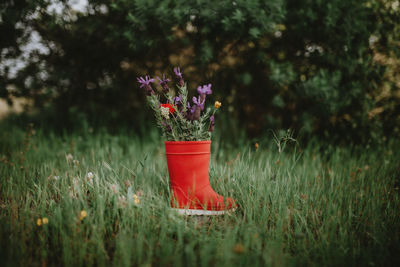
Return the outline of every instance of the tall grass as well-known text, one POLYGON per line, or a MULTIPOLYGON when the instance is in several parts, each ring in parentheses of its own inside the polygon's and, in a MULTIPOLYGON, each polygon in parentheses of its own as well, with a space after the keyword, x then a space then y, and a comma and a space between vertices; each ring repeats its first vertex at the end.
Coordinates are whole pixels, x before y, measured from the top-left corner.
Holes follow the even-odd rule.
POLYGON ((3 124, 0 133, 0 260, 5 265, 70 265, 81 266, 114 264, 119 266, 148 265, 186 266, 191 265, 207 266, 214 265, 222 266, 243 265, 253 266, 320 265, 387 265, 399 263, 400 219, 399 215, 400 145, 399 141, 389 141, 382 147, 331 147, 312 142, 306 147, 290 143, 283 152, 271 138, 261 141, 257 150, 249 140, 237 140, 238 146, 231 146, 218 137, 213 141, 210 181, 215 191, 236 199, 240 207, 235 213, 216 217, 183 217, 169 209, 168 175, 163 145, 156 132, 151 132, 143 139, 133 133, 123 132, 111 135, 105 131, 94 132, 90 131, 60 135, 29 127, 25 129, 3 124), (44 224, 38 225, 38 219, 48 218, 48 223, 44 224), (82 216, 81 211, 86 211, 87 217, 82 216))

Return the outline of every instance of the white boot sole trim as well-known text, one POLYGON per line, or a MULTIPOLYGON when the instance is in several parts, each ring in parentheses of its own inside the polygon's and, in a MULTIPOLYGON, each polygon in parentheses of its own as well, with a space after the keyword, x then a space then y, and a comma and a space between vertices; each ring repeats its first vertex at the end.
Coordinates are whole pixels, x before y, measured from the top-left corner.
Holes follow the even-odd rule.
POLYGON ((226 213, 233 212, 237 209, 235 208, 228 210, 215 211, 209 210, 205 210, 187 209, 180 209, 172 208, 172 210, 174 210, 178 212, 179 214, 184 215, 204 215, 208 216, 217 215, 222 215, 226 213))

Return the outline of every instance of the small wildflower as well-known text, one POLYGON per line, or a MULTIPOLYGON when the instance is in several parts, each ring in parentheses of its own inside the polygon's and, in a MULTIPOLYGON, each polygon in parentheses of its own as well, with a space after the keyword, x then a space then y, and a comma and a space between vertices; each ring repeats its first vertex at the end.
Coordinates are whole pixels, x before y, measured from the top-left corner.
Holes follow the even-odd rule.
POLYGON ((191 108, 189 102, 187 107, 190 108, 190 112, 187 117, 191 120, 199 120, 201 115, 201 112, 204 108, 204 104, 205 100, 201 100, 201 99, 200 95, 198 98, 194 97, 192 99, 194 104, 191 108))
POLYGON ((137 194, 133 194, 133 199, 135 204, 139 204, 140 202, 140 200, 137 194))
POLYGON ((74 167, 75 166, 79 166, 80 163, 79 160, 73 160, 74 167))
POLYGON ((84 210, 83 209, 80 213, 80 217, 79 215, 80 220, 83 220, 86 216, 87 218, 87 212, 84 210))
POLYGON ((60 177, 58 176, 53 176, 53 180, 55 181, 59 180, 60 177))
POLYGON ((208 95, 212 94, 211 86, 213 85, 209 84, 208 85, 204 85, 201 87, 200 85, 197 89, 198 94, 199 93, 201 101, 204 101, 206 97, 206 95, 208 95))
POLYGON ((174 67, 174 71, 175 75, 179 78, 183 78, 182 75, 181 70, 180 72, 180 67, 174 67))
POLYGON ((154 94, 154 91, 151 86, 151 85, 149 84, 154 82, 154 79, 149 77, 150 76, 146 75, 145 78, 141 77, 138 77, 137 79, 140 84, 140 88, 142 88, 144 87, 147 96, 150 96, 154 94))
POLYGON ((204 110, 204 105, 205 101, 204 99, 202 100, 200 96, 198 98, 194 97, 192 98, 194 105, 192 108, 196 106, 199 107, 200 107, 201 110, 204 110))
POLYGON ((197 92, 200 94, 208 94, 206 95, 212 94, 212 92, 211 88, 212 84, 208 84, 208 85, 199 86, 197 89, 197 92))
POLYGON ((219 109, 221 107, 222 103, 218 101, 216 101, 214 105, 216 109, 219 109))
POLYGON ((49 224, 48 223, 49 221, 47 217, 43 217, 42 220, 43 225, 49 224))
POLYGON ((183 97, 184 96, 181 95, 173 97, 173 101, 175 105, 182 104, 183 98, 183 97))
POLYGON ((241 244, 236 244, 233 249, 234 252, 238 254, 240 254, 244 252, 244 246, 241 244))
POLYGON ((156 77, 159 81, 164 93, 165 93, 165 94, 169 92, 169 88, 167 83, 171 80, 167 78, 165 78, 165 74, 163 74, 163 78, 162 79, 159 77, 158 76, 156 77))
POLYGON ((370 166, 369 168, 369 165, 365 165, 364 168, 365 171, 369 170, 370 166))
POLYGON ((165 107, 161 106, 160 108, 161 114, 165 119, 169 119, 169 115, 170 111, 168 107, 165 107))
POLYGON ((255 145, 254 145, 256 150, 258 150, 259 146, 258 142, 257 144, 256 142, 255 145))
POLYGON ((180 95, 173 98, 173 103, 179 110, 180 112, 182 109, 184 104, 183 103, 183 97, 184 96, 180 95))
POLYGON ((40 226, 38 227, 42 226, 42 219, 40 218, 39 217, 36 221, 37 226, 40 226))
POLYGON ((177 77, 178 79, 179 77, 179 86, 182 87, 186 84, 185 83, 183 79, 182 74, 179 67, 175 67, 174 70, 174 72, 177 77))
POLYGON ((185 116, 187 120, 188 120, 192 121, 193 119, 193 115, 191 106, 189 102, 187 102, 187 112, 185 116))

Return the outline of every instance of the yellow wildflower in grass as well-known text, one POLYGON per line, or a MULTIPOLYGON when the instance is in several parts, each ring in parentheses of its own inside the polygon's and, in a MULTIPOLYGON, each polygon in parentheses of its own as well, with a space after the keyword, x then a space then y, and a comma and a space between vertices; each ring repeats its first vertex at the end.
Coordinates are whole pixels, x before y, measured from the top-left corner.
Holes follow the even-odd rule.
POLYGON ((36 222, 37 226, 39 226, 39 228, 42 224, 42 219, 40 218, 38 218, 36 222))
POLYGON ((255 143, 255 149, 258 150, 259 146, 259 144, 257 143, 255 143))
POLYGON ((233 249, 233 250, 236 254, 240 254, 244 252, 245 249, 243 245, 239 243, 240 244, 236 244, 233 249))
POLYGON ((87 216, 87 212, 84 210, 83 209, 80 213, 80 220, 82 220, 87 216))
POLYGON ((139 197, 135 194, 134 193, 133 198, 135 204, 139 204, 140 202, 140 201, 139 197))
POLYGON ((214 105, 216 109, 219 109, 221 107, 222 103, 218 101, 217 102, 216 100, 214 105))
POLYGON ((43 217, 42 220, 43 225, 48 224, 49 221, 47 217, 43 217))

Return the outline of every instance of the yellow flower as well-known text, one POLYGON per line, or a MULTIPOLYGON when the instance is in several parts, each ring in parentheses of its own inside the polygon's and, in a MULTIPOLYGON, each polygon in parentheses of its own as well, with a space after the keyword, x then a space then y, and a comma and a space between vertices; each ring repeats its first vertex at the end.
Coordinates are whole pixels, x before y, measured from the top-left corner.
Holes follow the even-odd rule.
POLYGON ((222 105, 221 102, 217 101, 216 101, 214 105, 216 109, 219 109, 221 106, 222 105))
POLYGON ((234 252, 238 254, 239 254, 243 253, 245 249, 243 245, 239 243, 240 244, 236 244, 233 249, 234 252))
POLYGON ((255 149, 258 150, 259 146, 259 144, 257 143, 255 143, 255 149))
POLYGON ((49 221, 47 217, 43 217, 42 220, 43 225, 48 224, 49 221))
POLYGON ((80 213, 80 220, 82 220, 87 216, 87 212, 84 210, 83 209, 80 213))
POLYGON ((37 226, 39 226, 39 228, 42 224, 42 219, 38 218, 36 222, 37 226))
POLYGON ((135 194, 133 196, 134 202, 135 204, 139 204, 140 202, 140 201, 139 197, 135 194))

